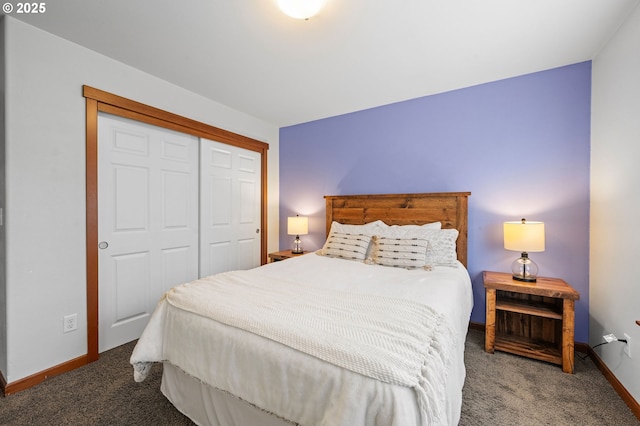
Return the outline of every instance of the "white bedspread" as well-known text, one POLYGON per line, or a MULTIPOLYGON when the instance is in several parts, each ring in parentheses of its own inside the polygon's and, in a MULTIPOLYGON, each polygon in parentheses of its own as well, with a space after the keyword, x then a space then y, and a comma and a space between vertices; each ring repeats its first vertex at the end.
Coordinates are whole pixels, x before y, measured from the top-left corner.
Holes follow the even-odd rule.
POLYGON ((131 357, 136 380, 143 380, 149 362, 166 361, 215 388, 228 392, 266 411, 299 424, 366 425, 457 424, 460 403, 451 404, 451 381, 456 382, 453 393, 461 391, 460 352, 471 308, 470 283, 465 268, 438 268, 434 271, 409 271, 322 257, 311 254, 247 271, 222 274, 175 288, 161 301, 131 357), (370 313, 363 316, 349 308, 355 302, 370 313), (401 352, 391 349, 400 342, 406 342, 401 352), (309 325, 302 322, 311 323, 316 331, 305 331, 309 325), (390 314, 392 322, 383 319, 390 314), (307 314, 300 315, 301 306, 307 314), (343 319, 335 322, 336 314, 343 319))

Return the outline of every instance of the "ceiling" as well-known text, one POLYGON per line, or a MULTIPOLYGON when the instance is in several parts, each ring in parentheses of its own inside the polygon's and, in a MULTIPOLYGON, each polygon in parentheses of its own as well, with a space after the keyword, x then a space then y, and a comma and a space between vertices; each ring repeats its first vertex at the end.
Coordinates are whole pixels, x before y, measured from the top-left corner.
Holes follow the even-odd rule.
POLYGON ((44 14, 15 14, 11 16, 218 102, 281 127, 580 62, 592 59, 638 4, 637 0, 330 0, 317 16, 305 21, 289 18, 277 9, 276 0, 57 0, 47 2, 44 14))

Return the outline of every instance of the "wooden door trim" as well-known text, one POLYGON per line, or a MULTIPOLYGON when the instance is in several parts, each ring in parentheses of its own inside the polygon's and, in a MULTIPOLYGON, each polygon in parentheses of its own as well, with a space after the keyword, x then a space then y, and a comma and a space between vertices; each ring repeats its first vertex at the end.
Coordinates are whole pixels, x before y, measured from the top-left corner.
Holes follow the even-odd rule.
POLYGON ((267 157, 268 143, 257 140, 203 123, 147 105, 85 85, 83 89, 83 95, 86 99, 86 256, 87 278, 86 288, 87 298, 87 338, 88 346, 87 353, 88 363, 99 359, 98 336, 99 323, 98 308, 98 152, 98 112, 103 112, 208 139, 260 153, 262 165, 261 174, 261 264, 267 263, 267 157))

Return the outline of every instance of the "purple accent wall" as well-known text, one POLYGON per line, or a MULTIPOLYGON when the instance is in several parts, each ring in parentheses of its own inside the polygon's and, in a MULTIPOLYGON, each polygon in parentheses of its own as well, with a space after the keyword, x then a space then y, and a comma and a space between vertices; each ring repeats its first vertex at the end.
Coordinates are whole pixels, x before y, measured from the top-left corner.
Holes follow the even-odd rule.
POLYGON ((321 248, 325 234, 325 212, 324 195, 464 191, 471 191, 469 202, 469 254, 468 269, 472 279, 475 304, 471 321, 484 323, 485 300, 481 274, 483 270, 510 271, 510 264, 520 253, 504 250, 502 242, 502 225, 504 221, 524 218, 546 222, 546 251, 529 255, 540 266, 540 276, 561 277, 579 291, 581 296, 576 305, 576 342, 588 342, 589 202, 591 61, 589 61, 572 65, 393 104, 280 129, 280 248, 289 248, 293 237, 286 235, 286 217, 297 214, 308 215, 310 234, 302 237, 305 250, 321 248))

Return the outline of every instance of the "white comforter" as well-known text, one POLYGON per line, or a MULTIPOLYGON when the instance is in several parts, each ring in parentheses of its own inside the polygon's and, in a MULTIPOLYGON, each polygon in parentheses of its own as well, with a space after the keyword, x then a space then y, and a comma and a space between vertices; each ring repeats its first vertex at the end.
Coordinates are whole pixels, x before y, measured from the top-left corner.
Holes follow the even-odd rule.
MULTIPOLYGON (((219 296, 219 308, 211 308, 202 293, 190 302, 183 293, 189 286, 179 287, 162 300, 130 359, 135 367, 136 380, 142 380, 149 362, 166 361, 215 388, 228 392, 262 409, 290 421, 306 425, 373 425, 456 424, 458 420, 464 371, 462 352, 472 302, 470 281, 465 269, 440 267, 433 271, 407 270, 370 265, 309 254, 282 262, 270 264, 239 275, 241 282, 248 277, 273 286, 280 298, 292 298, 292 290, 275 280, 284 278, 288 282, 295 282, 295 291, 312 297, 304 303, 321 298, 320 288, 329 288, 342 295, 373 294, 377 301, 405 299, 432 307, 426 311, 443 320, 447 327, 438 327, 440 335, 434 337, 436 342, 449 344, 438 348, 438 355, 453 354, 437 363, 438 357, 431 357, 421 389, 428 397, 421 400, 416 388, 402 384, 391 384, 371 378, 366 371, 338 367, 322 360, 322 356, 299 347, 294 351, 283 343, 287 342, 256 330, 252 333, 230 325, 228 320, 215 314, 231 301, 219 296)), ((213 278, 217 282, 215 291, 224 293, 224 284, 213 278)), ((202 292, 207 286, 192 286, 202 292)), ((237 280, 227 285, 241 284, 237 280)), ((252 292, 246 297, 258 297, 252 292)))

